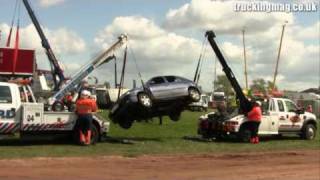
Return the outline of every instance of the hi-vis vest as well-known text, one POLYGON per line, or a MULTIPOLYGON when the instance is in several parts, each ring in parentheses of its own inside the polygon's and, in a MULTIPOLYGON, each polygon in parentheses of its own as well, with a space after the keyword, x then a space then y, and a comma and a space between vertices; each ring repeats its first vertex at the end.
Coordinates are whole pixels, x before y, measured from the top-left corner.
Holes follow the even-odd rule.
POLYGON ((76 103, 76 112, 81 115, 85 114, 89 114, 93 112, 96 112, 97 111, 97 107, 96 103, 93 99, 85 98, 87 99, 80 98, 76 103))

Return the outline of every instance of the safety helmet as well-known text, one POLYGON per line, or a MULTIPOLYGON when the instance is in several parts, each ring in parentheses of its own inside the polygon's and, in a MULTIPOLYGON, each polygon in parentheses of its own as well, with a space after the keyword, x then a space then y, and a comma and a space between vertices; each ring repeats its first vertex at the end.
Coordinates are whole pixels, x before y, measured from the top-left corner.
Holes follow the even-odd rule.
POLYGON ((256 101, 256 105, 257 103, 260 107, 262 104, 260 101, 256 101))
POLYGON ((83 90, 81 93, 82 96, 90 96, 91 95, 90 91, 86 90, 83 90))

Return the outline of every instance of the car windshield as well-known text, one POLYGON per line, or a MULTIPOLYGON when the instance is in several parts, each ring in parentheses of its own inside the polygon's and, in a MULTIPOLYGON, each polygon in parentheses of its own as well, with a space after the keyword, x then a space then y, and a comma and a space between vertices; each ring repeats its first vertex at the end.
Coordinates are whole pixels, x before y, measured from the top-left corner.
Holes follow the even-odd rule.
POLYGON ((12 98, 10 90, 11 89, 7 86, 0 86, 0 103, 12 103, 12 98))
POLYGON ((220 95, 214 95, 213 98, 214 101, 224 101, 224 96, 220 95))

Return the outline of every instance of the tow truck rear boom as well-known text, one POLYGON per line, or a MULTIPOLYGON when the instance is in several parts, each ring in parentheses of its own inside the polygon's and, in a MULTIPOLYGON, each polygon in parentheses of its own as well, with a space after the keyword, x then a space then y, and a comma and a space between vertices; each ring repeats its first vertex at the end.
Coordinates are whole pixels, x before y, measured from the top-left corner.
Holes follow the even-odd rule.
POLYGON ((242 113, 246 114, 247 113, 252 109, 252 106, 249 100, 247 99, 242 91, 242 89, 239 84, 231 69, 228 65, 219 48, 217 45, 217 44, 214 39, 216 37, 214 32, 212 31, 207 31, 206 34, 206 36, 211 46, 223 68, 223 72, 224 71, 236 94, 236 96, 240 103, 240 108, 242 113))

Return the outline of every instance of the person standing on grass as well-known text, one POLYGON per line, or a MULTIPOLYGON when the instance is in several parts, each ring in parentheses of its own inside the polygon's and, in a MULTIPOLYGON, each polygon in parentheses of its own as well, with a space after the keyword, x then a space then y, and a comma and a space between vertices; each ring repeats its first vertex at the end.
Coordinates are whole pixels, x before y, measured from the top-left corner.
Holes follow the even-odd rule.
POLYGON ((251 134, 250 143, 257 144, 259 143, 259 139, 258 134, 259 126, 261 122, 262 114, 261 106, 261 102, 257 101, 253 101, 253 107, 251 111, 247 114, 248 122, 249 120, 248 125, 251 132, 251 134))
POLYGON ((80 143, 84 145, 90 145, 91 135, 91 128, 93 119, 92 114, 97 111, 97 106, 95 100, 91 99, 90 97, 91 93, 89 91, 85 90, 84 90, 82 91, 81 92, 80 97, 76 103, 76 111, 78 115, 78 119, 79 127, 80 128, 79 133, 80 143))

